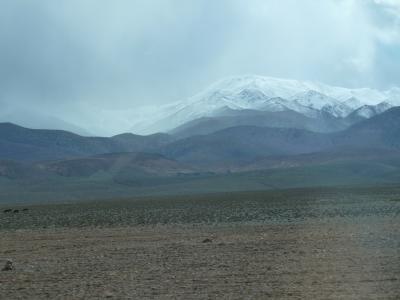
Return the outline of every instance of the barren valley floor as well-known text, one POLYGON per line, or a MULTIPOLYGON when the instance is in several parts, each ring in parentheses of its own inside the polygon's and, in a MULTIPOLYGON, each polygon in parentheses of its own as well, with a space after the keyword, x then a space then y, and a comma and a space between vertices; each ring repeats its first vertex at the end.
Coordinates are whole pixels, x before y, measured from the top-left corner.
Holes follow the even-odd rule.
MULTIPOLYGON (((246 216, 227 222, 214 222, 224 207, 212 207, 213 201, 220 196, 208 196, 212 201, 208 205, 203 198, 188 200, 189 204, 203 202, 203 206, 210 206, 209 214, 215 213, 214 219, 207 216, 207 221, 166 222, 158 224, 144 220, 144 224, 119 224, 92 226, 51 226, 45 212, 56 213, 59 206, 42 208, 38 206, 30 207, 26 215, 42 214, 43 220, 35 219, 38 225, 32 229, 30 223, 23 223, 23 214, 2 216, 0 236, 0 259, 12 259, 15 270, 0 272, 0 299, 7 299, 177 299, 398 299, 400 292, 400 203, 395 190, 382 189, 374 195, 366 190, 324 193, 316 191, 288 191, 278 195, 272 193, 239 195, 249 199, 265 198, 263 205, 281 215, 281 220, 259 220, 264 211, 262 205, 254 206, 254 202, 243 200, 247 206, 246 216), (291 197, 296 198, 308 195, 314 200, 303 205, 295 200, 290 207, 291 197), (284 207, 279 206, 281 196, 289 201, 284 207), (250 213, 261 209, 261 215, 250 213), (332 202, 336 193, 339 200, 332 202), (284 215, 285 210, 295 210, 284 215)), ((131 205, 119 203, 120 215, 126 210, 150 211, 154 218, 159 214, 189 214, 193 209, 192 205, 185 206, 180 202, 160 207, 162 201, 145 208, 126 199, 131 205)), ((225 195, 220 202, 225 205, 224 198, 233 199, 231 205, 224 210, 234 216, 236 197, 225 195)), ((68 214, 72 225, 75 218, 81 218, 63 207, 64 213, 68 214)), ((98 204, 86 204, 93 206, 92 214, 102 209, 98 204)), ((117 218, 118 213, 114 211, 113 218, 117 218)))

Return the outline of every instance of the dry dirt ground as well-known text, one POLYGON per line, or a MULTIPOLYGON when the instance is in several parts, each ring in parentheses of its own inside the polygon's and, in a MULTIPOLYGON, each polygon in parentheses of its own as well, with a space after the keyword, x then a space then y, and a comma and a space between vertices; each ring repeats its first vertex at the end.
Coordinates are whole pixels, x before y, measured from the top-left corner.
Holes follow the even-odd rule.
POLYGON ((368 219, 355 221, 333 220, 299 224, 275 225, 254 225, 248 224, 208 226, 154 226, 114 228, 53 229, 0 231, 0 259, 12 259, 16 270, 0 272, 0 299, 9 299, 183 299, 400 299, 400 235, 398 223, 391 219, 381 219, 373 221, 368 219), (208 238, 212 242, 204 242, 208 238))

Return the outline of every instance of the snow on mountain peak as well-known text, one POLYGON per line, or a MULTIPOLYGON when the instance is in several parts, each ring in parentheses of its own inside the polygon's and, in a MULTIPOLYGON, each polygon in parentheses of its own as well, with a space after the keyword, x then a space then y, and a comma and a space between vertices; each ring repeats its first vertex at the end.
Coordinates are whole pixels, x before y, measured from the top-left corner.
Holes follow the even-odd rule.
POLYGON ((353 109, 356 109, 362 106, 363 104, 360 100, 354 97, 352 97, 348 99, 343 102, 345 104, 349 107, 353 109))
MULTIPOLYGON (((230 93, 237 94, 246 89, 258 90, 268 97, 280 97, 286 99, 292 98, 298 94, 310 92, 318 93, 335 99, 342 102, 347 100, 350 98, 357 98, 364 104, 370 104, 375 105, 387 99, 388 96, 383 92, 368 88, 351 89, 347 88, 330 86, 319 82, 303 81, 260 76, 254 75, 247 75, 243 76, 236 76, 225 78, 212 85, 204 92, 199 94, 198 96, 202 97, 213 90, 229 91, 230 93)), ((400 96, 400 92, 392 92, 396 90, 392 88, 391 92, 400 96)))
POLYGON ((394 104, 400 105, 400 88, 394 88, 385 92, 367 88, 351 89, 331 86, 317 82, 283 79, 253 75, 227 77, 213 84, 202 92, 186 100, 173 103, 159 108, 158 112, 144 118, 144 120, 135 124, 133 131, 143 133, 151 133, 157 131, 167 131, 186 122, 202 117, 213 116, 223 108, 238 110, 249 109, 271 111, 281 111, 290 109, 311 117, 319 111, 330 114, 335 117, 344 117, 364 105, 376 105, 384 101, 394 104))
POLYGON ((399 106, 400 104, 400 88, 396 87, 394 87, 385 92, 386 97, 387 95, 387 99, 386 101, 391 104, 399 106))
POLYGON ((376 105, 364 105, 359 108, 353 112, 353 114, 364 118, 370 118, 376 115, 384 112, 394 106, 389 103, 384 101, 376 105))
POLYGON ((304 91, 313 89, 314 87, 312 83, 293 80, 275 78, 269 77, 265 77, 254 75, 247 75, 243 76, 238 76, 225 78, 210 86, 208 90, 213 90, 217 89, 220 90, 229 91, 234 94, 237 94, 244 90, 257 90, 262 92, 266 96, 271 98, 273 97, 290 98, 299 93, 304 91))
POLYGON ((338 105, 342 103, 337 100, 314 90, 310 90, 308 91, 302 92, 292 97, 291 100, 295 101, 300 104, 308 107, 314 109, 322 109, 324 106, 329 105, 338 105))

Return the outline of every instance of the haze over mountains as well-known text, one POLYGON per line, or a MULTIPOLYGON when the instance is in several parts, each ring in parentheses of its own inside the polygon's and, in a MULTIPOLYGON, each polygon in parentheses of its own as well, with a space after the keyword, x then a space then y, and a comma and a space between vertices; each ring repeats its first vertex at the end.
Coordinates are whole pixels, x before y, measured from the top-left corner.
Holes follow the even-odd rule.
POLYGON ((382 112, 393 106, 400 105, 400 88, 393 88, 387 91, 380 91, 368 88, 352 89, 331 86, 319 83, 255 76, 238 76, 224 79, 216 83, 204 91, 186 100, 173 103, 156 109, 134 125, 131 130, 137 133, 145 134, 157 132, 168 132, 188 122, 204 118, 217 118, 236 115, 242 118, 254 112, 296 112, 311 119, 311 121, 323 123, 322 129, 319 124, 318 128, 323 131, 331 131, 342 129, 360 119, 364 119, 382 112))
MULTIPOLYGON (((201 123, 198 133, 210 133, 212 129, 205 129, 204 119, 208 118, 208 123, 214 122, 217 130, 233 126, 246 125, 278 127, 293 127, 325 132, 341 130, 363 119, 371 117, 382 112, 391 107, 400 105, 400 88, 394 88, 384 91, 366 88, 352 89, 331 86, 315 82, 282 79, 250 75, 224 78, 192 97, 168 104, 155 107, 134 106, 125 110, 117 109, 111 111, 83 105, 78 114, 72 120, 62 114, 62 109, 56 114, 39 107, 26 109, 22 106, 14 107, 3 106, 0 115, 0 122, 11 122, 28 128, 45 129, 60 129, 86 136, 96 133, 102 136, 130 132, 143 135, 162 132, 167 133, 175 133, 194 124, 201 123), (85 110, 96 112, 96 118, 86 116, 85 110), (96 129, 98 126, 107 128, 104 132, 96 129), (294 113, 298 113, 297 117, 285 115, 294 113), (89 127, 82 124, 90 122, 89 127)), ((183 137, 188 134, 183 132, 183 137)))
POLYGON ((65 189, 90 190, 87 186, 83 188, 82 184, 112 184, 110 191, 122 191, 124 186, 135 187, 135 191, 153 187, 160 191, 167 187, 175 192, 181 190, 207 190, 220 180, 216 190, 258 188, 269 186, 287 187, 293 186, 358 183, 381 181, 385 183, 397 182, 400 177, 400 113, 398 88, 383 93, 375 90, 334 88, 321 84, 247 76, 223 80, 204 92, 186 101, 160 108, 160 113, 140 124, 149 131, 159 128, 168 129, 166 133, 156 133, 149 135, 126 133, 110 137, 87 137, 60 130, 47 130, 29 129, 10 123, 0 123, 0 184, 5 192, 13 183, 16 187, 22 182, 33 189, 39 183, 47 188, 47 183, 54 180, 65 189), (72 182, 80 186, 73 188, 72 182))

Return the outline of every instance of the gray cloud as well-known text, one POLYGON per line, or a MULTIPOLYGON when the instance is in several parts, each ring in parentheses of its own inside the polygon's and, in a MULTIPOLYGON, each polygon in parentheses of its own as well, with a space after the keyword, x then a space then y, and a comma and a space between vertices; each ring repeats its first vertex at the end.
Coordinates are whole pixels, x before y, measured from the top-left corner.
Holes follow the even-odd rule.
POLYGON ((364 86, 384 88, 400 84, 400 5, 394 0, 331 0, 327 1, 263 0, 212 0, 194 1, 172 0, 84 0, 53 1, 5 0, 0 2, 0 103, 2 111, 30 109, 58 117, 100 134, 109 134, 127 129, 126 121, 117 119, 111 111, 137 108, 148 104, 158 105, 190 96, 221 77, 242 74, 255 74, 300 79, 317 80, 330 84, 355 87, 364 86))

